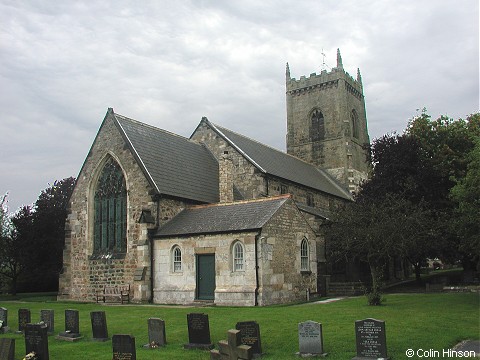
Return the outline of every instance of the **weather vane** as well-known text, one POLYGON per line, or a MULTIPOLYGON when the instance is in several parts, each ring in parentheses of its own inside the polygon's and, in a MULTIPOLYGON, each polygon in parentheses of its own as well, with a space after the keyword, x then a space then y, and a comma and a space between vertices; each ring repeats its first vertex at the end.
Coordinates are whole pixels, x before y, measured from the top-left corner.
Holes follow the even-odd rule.
POLYGON ((322 47, 322 51, 321 53, 323 61, 322 64, 321 68, 322 72, 323 70, 327 70, 327 66, 325 62, 326 54, 325 55, 324 51, 322 47))

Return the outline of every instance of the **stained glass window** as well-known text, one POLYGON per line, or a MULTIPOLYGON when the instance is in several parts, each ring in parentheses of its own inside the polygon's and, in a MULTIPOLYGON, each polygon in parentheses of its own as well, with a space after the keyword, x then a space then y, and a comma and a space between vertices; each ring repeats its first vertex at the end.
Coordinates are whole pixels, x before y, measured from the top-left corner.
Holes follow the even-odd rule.
POLYGON ((95 192, 94 201, 94 210, 95 214, 94 227, 94 252, 119 253, 126 253, 126 204, 127 199, 126 192, 125 179, 122 171, 118 164, 111 157, 106 163, 98 180, 95 192))

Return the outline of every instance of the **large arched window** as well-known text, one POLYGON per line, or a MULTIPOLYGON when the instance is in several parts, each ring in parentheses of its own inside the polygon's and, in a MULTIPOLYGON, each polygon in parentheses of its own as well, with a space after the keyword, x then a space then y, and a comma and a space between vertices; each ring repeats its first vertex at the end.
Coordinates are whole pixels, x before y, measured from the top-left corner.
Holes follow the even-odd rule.
POLYGON ((325 130, 324 117, 322 113, 319 109, 314 109, 311 114, 311 120, 310 135, 311 141, 314 141, 323 140, 325 136, 325 130))
POLYGON ((300 259, 301 271, 308 271, 310 270, 309 265, 309 246, 308 241, 305 237, 301 242, 300 251, 300 259))
POLYGON ((243 244, 239 241, 237 241, 233 246, 232 250, 233 266, 233 270, 234 272, 239 271, 243 271, 244 269, 244 249, 243 244))
POLYGON ((181 272, 182 270, 182 255, 181 250, 178 245, 173 248, 172 254, 173 272, 181 272))
POLYGON ((127 201, 125 179, 122 170, 113 158, 109 158, 103 168, 96 186, 94 198, 94 249, 96 252, 115 253, 126 253, 126 203, 127 201))
POLYGON ((358 139, 359 135, 358 124, 358 116, 356 111, 354 110, 352 110, 351 115, 351 119, 352 135, 353 137, 358 139))

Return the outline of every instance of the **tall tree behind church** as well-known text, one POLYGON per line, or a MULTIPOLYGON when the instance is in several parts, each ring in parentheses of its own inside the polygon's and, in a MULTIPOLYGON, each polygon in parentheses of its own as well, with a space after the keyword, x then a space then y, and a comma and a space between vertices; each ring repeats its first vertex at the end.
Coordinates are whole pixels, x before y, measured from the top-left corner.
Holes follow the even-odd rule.
POLYGON ((33 208, 33 217, 31 223, 17 221, 16 227, 19 233, 23 233, 22 227, 28 225, 33 227, 33 233, 29 241, 31 244, 31 250, 28 256, 27 270, 19 280, 18 291, 56 291, 58 288, 58 280, 59 274, 62 268, 62 257, 64 242, 64 230, 67 211, 68 201, 73 190, 75 180, 72 176, 59 181, 55 181, 52 185, 41 192, 33 208))

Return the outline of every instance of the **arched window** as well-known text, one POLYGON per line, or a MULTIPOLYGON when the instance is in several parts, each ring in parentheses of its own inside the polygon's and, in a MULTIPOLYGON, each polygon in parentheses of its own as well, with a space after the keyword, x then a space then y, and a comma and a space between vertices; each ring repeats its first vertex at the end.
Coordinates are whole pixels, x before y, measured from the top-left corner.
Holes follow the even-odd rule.
POLYGON ((173 249, 172 254, 173 272, 181 272, 182 270, 182 258, 181 249, 177 246, 176 245, 173 249))
POLYGON ((354 138, 358 138, 359 137, 358 124, 358 116, 356 111, 352 109, 351 118, 352 135, 354 138))
POLYGON ((234 245, 232 250, 233 266, 233 271, 243 271, 244 269, 244 249, 242 243, 238 240, 234 245))
POLYGON ((126 204, 127 200, 125 180, 122 170, 113 158, 109 158, 103 168, 97 183, 94 198, 94 252, 121 253, 126 253, 126 204))
POLYGON ((323 140, 325 136, 325 130, 324 117, 321 111, 317 109, 314 109, 311 115, 311 120, 310 135, 311 141, 314 141, 323 140))
POLYGON ((309 271, 309 246, 308 241, 305 237, 301 242, 300 251, 300 255, 301 271, 309 271))

